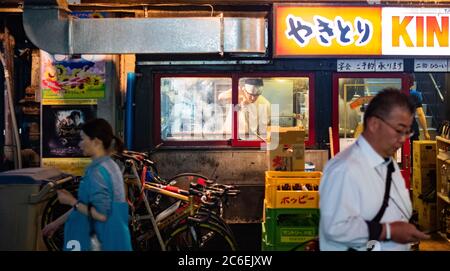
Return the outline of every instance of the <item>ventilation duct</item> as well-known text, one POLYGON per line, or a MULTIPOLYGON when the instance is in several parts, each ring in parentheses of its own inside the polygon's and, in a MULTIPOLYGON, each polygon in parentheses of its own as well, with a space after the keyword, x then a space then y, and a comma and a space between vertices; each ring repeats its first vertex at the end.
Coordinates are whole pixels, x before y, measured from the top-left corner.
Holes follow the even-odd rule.
POLYGON ((25 31, 28 37, 34 45, 50 53, 61 54, 131 54, 200 53, 228 53, 262 54, 266 52, 265 40, 266 26, 264 18, 237 17, 188 17, 166 18, 118 18, 80 19, 72 17, 66 1, 56 0, 24 0, 23 22, 25 31))

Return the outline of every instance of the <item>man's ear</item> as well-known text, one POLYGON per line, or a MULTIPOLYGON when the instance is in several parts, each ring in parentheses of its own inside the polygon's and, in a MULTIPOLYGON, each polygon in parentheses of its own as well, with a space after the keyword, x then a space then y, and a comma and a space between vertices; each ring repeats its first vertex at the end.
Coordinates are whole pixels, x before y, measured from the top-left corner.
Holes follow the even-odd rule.
POLYGON ((366 124, 367 128, 366 128, 369 132, 373 134, 377 132, 379 127, 379 123, 376 119, 375 117, 369 117, 367 120, 366 124))

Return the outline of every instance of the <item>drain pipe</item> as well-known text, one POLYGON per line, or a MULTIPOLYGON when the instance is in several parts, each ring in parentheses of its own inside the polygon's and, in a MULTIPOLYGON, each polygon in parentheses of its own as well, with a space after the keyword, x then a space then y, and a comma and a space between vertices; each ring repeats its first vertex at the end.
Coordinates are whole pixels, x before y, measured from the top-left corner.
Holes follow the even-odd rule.
POLYGON ((125 143, 126 149, 131 150, 133 147, 133 128, 134 114, 134 94, 135 88, 136 74, 133 72, 129 72, 127 75, 127 83, 126 98, 125 121, 125 143))
POLYGON ((12 94, 11 80, 10 73, 6 64, 6 60, 4 54, 0 52, 0 60, 3 66, 4 74, 6 85, 6 92, 8 99, 8 104, 10 112, 10 114, 12 122, 14 139, 16 150, 15 158, 14 160, 18 162, 16 163, 15 164, 15 168, 18 169, 22 168, 21 150, 21 146, 20 139, 18 131, 17 123, 13 101, 12 94))

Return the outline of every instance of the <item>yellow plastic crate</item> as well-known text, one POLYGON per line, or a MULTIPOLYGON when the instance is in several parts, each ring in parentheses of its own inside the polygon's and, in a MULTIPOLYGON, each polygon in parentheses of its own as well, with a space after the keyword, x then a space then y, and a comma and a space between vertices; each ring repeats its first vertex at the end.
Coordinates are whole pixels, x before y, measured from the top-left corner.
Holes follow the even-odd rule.
POLYGON ((307 178, 319 178, 319 180, 322 176, 322 172, 318 171, 309 171, 311 172, 303 171, 265 171, 266 181, 269 177, 270 179, 279 178, 288 179, 307 178))
POLYGON ((300 185, 300 186, 309 184, 313 186, 317 186, 320 184, 321 172, 314 172, 292 171, 288 172, 272 171, 266 171, 265 196, 265 208, 319 208, 319 195, 318 191, 290 190, 278 190, 278 186, 286 185, 292 188, 293 186, 300 185))

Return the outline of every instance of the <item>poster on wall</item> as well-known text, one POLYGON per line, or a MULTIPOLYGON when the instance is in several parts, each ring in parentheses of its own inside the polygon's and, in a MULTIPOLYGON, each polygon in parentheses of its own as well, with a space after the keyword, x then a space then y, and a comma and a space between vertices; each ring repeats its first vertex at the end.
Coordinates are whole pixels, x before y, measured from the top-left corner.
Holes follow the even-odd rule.
POLYGON ((42 166, 45 167, 50 167, 57 168, 63 172, 69 174, 71 174, 77 176, 82 176, 87 166, 92 162, 91 158, 85 157, 81 158, 42 158, 42 166))
POLYGON ((41 50, 41 87, 43 99, 96 99, 105 97, 105 91, 106 87, 105 83, 106 75, 106 55, 59 55, 57 54, 53 55, 41 50))
POLYGON ((81 139, 80 133, 82 124, 83 124, 87 121, 96 117, 96 105, 42 105, 42 157, 51 158, 85 157, 84 156, 79 146, 81 139))

